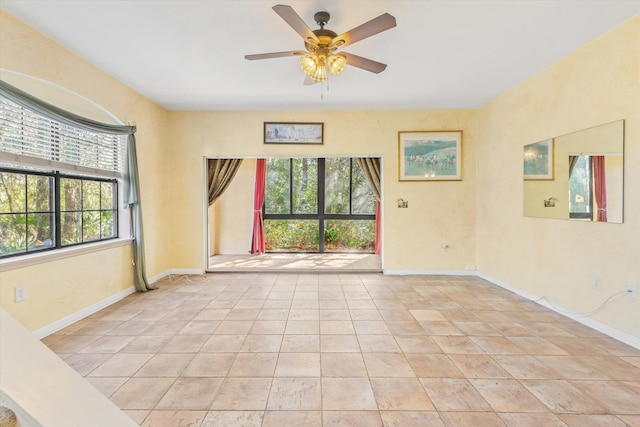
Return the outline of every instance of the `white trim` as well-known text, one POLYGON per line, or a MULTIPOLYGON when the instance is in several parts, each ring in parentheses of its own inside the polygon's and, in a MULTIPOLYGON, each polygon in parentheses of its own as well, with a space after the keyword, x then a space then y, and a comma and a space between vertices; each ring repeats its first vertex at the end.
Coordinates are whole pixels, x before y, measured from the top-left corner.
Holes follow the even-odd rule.
POLYGON ((476 276, 476 271, 458 270, 403 270, 387 269, 383 269, 383 274, 390 275, 448 275, 471 276, 476 276))
POLYGON ((203 210, 204 224, 203 224, 205 233, 204 246, 204 256, 203 265, 208 268, 208 261, 211 255, 211 246, 210 244, 211 236, 209 228, 209 215, 208 192, 208 158, 205 156, 203 159, 203 173, 204 177, 203 194, 203 210))
POLYGON ((51 262, 66 258, 78 256, 85 254, 109 249, 122 246, 130 245, 132 241, 131 237, 114 239, 65 248, 13 257, 0 260, 0 272, 3 272, 39 264, 51 262))
POLYGON ((135 287, 132 286, 85 308, 80 310, 39 329, 32 332, 36 338, 41 339, 46 337, 68 326, 93 314, 115 303, 136 292, 135 287))
POLYGON ((123 174, 120 172, 112 171, 77 165, 41 158, 27 156, 14 153, 4 152, 0 151, 0 161, 6 163, 11 167, 12 165, 27 166, 42 168, 49 170, 58 170, 70 173, 77 173, 83 176, 99 177, 106 178, 123 178, 123 174))
POLYGON ((157 275, 150 277, 147 278, 149 284, 152 284, 163 279, 169 275, 169 274, 168 270, 157 275))
POLYGON ((40 82, 56 88, 62 91, 81 99, 90 105, 94 107, 103 113, 108 116, 113 120, 115 124, 124 125, 124 124, 119 118, 109 111, 95 102, 88 98, 63 86, 47 80, 43 79, 19 72, 3 68, 0 68, 0 73, 5 73, 17 75, 31 80, 40 82))
POLYGON ((551 304, 545 300, 541 300, 542 296, 536 295, 482 273, 478 273, 477 276, 494 284, 532 301, 564 316, 587 326, 635 348, 640 349, 640 338, 588 317, 582 316, 565 307, 555 304, 551 304))
MULTIPOLYGON (((62 329, 99 311, 115 303, 136 292, 135 287, 131 287, 126 289, 87 307, 69 315, 50 324, 32 332, 37 339, 42 339, 62 329)), ((170 275, 199 275, 203 274, 203 269, 171 269, 147 279, 150 284, 154 283, 170 275)))
POLYGON ((380 262, 382 271, 384 272, 385 266, 386 251, 384 250, 385 246, 386 239, 385 226, 386 216, 384 212, 386 199, 385 192, 385 187, 384 183, 386 178, 385 175, 385 171, 384 156, 380 155, 379 157, 380 165, 380 201, 379 199, 380 207, 380 230, 378 230, 380 237, 380 262))
POLYGON ((171 269, 166 272, 165 276, 172 275, 201 275, 205 273, 203 269, 171 269))

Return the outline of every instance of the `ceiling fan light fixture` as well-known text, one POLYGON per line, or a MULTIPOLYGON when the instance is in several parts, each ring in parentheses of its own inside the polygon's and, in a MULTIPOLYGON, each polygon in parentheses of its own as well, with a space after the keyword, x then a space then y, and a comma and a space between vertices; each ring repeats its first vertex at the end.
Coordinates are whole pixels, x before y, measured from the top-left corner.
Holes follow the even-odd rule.
POLYGON ((312 77, 318 67, 318 58, 314 55, 310 54, 302 57, 300 63, 301 69, 308 75, 312 77))
POLYGON ((323 58, 318 58, 318 64, 316 69, 314 73, 309 77, 315 81, 320 82, 325 81, 328 79, 326 67, 325 63, 323 58))
POLYGON ((332 54, 327 58, 330 74, 339 75, 343 70, 345 66, 347 61, 345 55, 339 54, 332 54))

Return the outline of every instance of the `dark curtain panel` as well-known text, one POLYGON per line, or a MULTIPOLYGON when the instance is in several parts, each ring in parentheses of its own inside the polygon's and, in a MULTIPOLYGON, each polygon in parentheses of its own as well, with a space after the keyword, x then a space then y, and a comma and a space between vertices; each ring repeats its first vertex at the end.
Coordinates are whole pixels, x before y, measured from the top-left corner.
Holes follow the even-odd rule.
POLYGON ((376 218, 375 247, 375 254, 381 254, 381 207, 380 205, 381 189, 380 158, 358 158, 357 161, 363 172, 371 189, 373 191, 376 198, 376 207, 375 211, 376 218))
POLYGON ((570 178, 579 158, 579 156, 574 155, 570 155, 569 158, 569 176, 570 178))
POLYGON ((366 178, 369 185, 374 193, 377 200, 380 200, 381 194, 380 179, 381 181, 380 168, 380 158, 358 158, 357 161, 363 172, 366 178))
POLYGON ((234 178, 242 162, 242 159, 208 159, 208 202, 210 206, 222 195, 234 178))
POLYGON ((603 222, 607 222, 607 205, 606 184, 605 161, 605 156, 592 156, 591 158, 592 162, 594 179, 594 196, 597 207, 596 221, 603 222))
POLYGON ((256 174, 254 195, 253 228, 252 246, 250 252, 252 254, 259 254, 265 252, 265 238, 264 223, 262 213, 262 208, 265 198, 266 174, 266 159, 258 159, 256 166, 256 174))

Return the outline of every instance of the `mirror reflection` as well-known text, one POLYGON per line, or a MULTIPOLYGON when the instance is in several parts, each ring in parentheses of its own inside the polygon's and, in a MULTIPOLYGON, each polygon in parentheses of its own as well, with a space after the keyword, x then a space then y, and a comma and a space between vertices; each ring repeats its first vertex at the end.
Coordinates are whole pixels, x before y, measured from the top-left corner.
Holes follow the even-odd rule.
POLYGON ((525 145, 523 154, 524 198, 524 216, 531 217, 619 223, 623 223, 624 137, 624 120, 613 122, 547 140, 525 145))

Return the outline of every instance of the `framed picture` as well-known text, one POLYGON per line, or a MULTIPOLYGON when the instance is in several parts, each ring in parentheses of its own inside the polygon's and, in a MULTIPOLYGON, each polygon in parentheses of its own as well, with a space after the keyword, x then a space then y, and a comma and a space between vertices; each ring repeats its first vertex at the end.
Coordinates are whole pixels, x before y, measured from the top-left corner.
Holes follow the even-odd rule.
POLYGON ((439 181, 462 180, 462 131, 402 131, 398 133, 399 147, 399 181, 439 181))
POLYGON ((323 123, 282 123, 264 122, 264 144, 323 144, 323 123))
POLYGON ((550 139, 530 144, 524 146, 523 155, 523 174, 525 180, 551 180, 554 178, 553 161, 554 156, 553 145, 553 139, 550 139))

